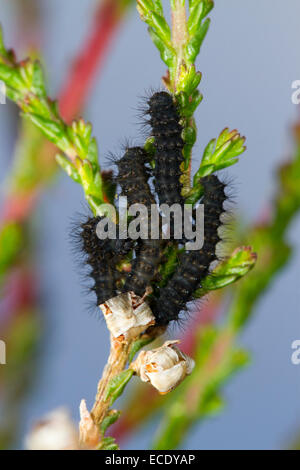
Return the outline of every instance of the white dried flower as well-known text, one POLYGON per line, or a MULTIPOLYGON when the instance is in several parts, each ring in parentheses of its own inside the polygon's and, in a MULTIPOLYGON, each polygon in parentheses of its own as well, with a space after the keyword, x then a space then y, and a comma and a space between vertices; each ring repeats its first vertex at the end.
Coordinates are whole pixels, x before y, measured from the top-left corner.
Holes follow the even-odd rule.
POLYGON ((79 448, 78 433, 76 428, 70 417, 69 412, 63 408, 59 408, 45 416, 45 418, 35 424, 25 441, 25 446, 27 450, 78 450, 79 448))
POLYGON ((140 352, 137 359, 132 363, 131 367, 140 377, 142 381, 149 382, 162 394, 166 394, 176 387, 187 375, 191 374, 195 364, 193 360, 178 349, 175 345, 179 343, 179 341, 166 341, 163 346, 153 350, 140 352))
POLYGON ((144 300, 130 292, 122 294, 108 300, 103 304, 100 307, 103 313, 109 330, 114 338, 124 337, 126 339, 136 336, 155 323, 155 319, 150 308, 144 300))

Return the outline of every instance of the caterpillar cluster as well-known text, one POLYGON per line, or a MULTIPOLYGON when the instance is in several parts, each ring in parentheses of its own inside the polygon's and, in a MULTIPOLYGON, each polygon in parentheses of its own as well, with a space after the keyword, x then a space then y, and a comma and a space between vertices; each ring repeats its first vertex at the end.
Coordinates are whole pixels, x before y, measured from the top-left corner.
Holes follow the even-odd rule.
MULTIPOLYGON (((154 187, 160 205, 165 204, 169 205, 178 204, 183 208, 182 185, 180 181, 183 158, 183 149, 182 128, 178 111, 171 95, 165 92, 154 93, 149 100, 146 112, 150 117, 151 135, 154 139, 154 169, 148 165, 150 158, 144 149, 139 147, 127 148, 123 157, 116 161, 118 172, 116 182, 121 189, 120 195, 127 197, 128 205, 137 203, 142 204, 147 208, 149 217, 151 206, 155 204, 155 198, 150 189, 149 178, 154 177, 154 187)), ((96 233, 96 226, 101 218, 95 217, 87 220, 82 226, 81 238, 83 251, 91 268, 90 275, 94 282, 93 289, 96 293, 98 305, 122 292, 132 291, 141 298, 146 291, 157 279, 159 266, 162 260, 163 250, 167 243, 161 239, 152 239, 149 231, 147 239, 128 240, 100 240, 96 233), (131 257, 131 272, 123 272, 118 268, 119 264, 129 253, 131 257)), ((220 240, 218 231, 222 223, 220 218, 224 210, 223 205, 226 199, 225 185, 214 174, 201 180, 205 192, 201 201, 204 205, 205 222, 204 227, 204 244, 201 250, 184 251, 179 257, 175 271, 164 286, 156 288, 153 295, 147 297, 158 325, 167 325, 170 321, 178 319, 181 311, 186 309, 186 304, 193 299, 193 293, 200 287, 203 280, 209 273, 211 263, 217 259, 216 247, 220 240)), ((180 243, 172 239, 175 219, 171 218, 170 223, 171 243, 180 243)))

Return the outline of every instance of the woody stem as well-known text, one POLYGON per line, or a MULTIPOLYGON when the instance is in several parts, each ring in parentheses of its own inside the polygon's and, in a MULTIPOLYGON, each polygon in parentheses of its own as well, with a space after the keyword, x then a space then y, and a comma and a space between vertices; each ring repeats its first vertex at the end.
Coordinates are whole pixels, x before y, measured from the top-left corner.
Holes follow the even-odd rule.
POLYGON ((125 368, 131 346, 135 339, 125 340, 120 341, 120 340, 111 338, 111 346, 109 358, 103 372, 102 377, 99 382, 94 405, 91 414, 95 424, 100 425, 106 416, 111 405, 111 401, 108 395, 108 387, 112 379, 122 372, 125 368))

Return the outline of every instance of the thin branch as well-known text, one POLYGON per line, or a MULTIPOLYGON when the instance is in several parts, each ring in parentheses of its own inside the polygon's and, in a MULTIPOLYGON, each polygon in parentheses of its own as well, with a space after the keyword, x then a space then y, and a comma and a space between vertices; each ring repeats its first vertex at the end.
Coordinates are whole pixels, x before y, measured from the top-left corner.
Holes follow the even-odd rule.
POLYGON ((111 345, 110 354, 101 379, 98 384, 97 393, 91 414, 94 421, 97 425, 101 424, 107 413, 111 404, 108 395, 108 388, 111 380, 123 371, 127 363, 130 349, 135 339, 121 341, 118 339, 111 339, 111 345))
MULTIPOLYGON (((60 94, 59 103, 59 107, 64 118, 68 121, 72 120, 82 108, 89 92, 92 83, 96 74, 100 72, 107 52, 118 26, 120 25, 130 3, 123 0, 105 0, 98 6, 93 23, 92 31, 89 35, 77 57, 74 61, 74 65, 71 69, 60 94)), ((2 220, 12 219, 16 221, 23 221, 27 219, 34 209, 42 191, 42 183, 26 191, 16 188, 12 191, 9 185, 7 195, 2 206, 2 220)), ((57 151, 55 146, 41 136, 40 137, 38 148, 39 155, 46 155, 43 161, 43 172, 46 173, 48 165, 52 170, 55 155, 57 151)), ((74 153, 71 152, 68 156, 72 159, 74 158, 74 153)))
POLYGON ((180 69, 181 65, 185 62, 184 52, 184 48, 186 45, 188 37, 186 11, 185 2, 181 0, 173 0, 172 9, 172 42, 177 54, 175 73, 174 82, 174 91, 176 91, 179 78, 180 74, 180 69))

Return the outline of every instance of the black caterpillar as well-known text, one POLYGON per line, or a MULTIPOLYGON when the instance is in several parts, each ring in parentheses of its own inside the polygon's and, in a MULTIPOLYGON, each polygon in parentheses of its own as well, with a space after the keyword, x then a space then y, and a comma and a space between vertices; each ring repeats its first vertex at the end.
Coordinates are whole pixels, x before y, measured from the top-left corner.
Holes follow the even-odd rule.
POLYGON ((154 140, 155 153, 154 155, 155 167, 153 172, 155 179, 155 188, 161 205, 164 203, 170 205, 177 203, 183 204, 183 199, 181 195, 182 187, 180 180, 181 172, 180 167, 184 160, 182 152, 184 144, 181 134, 183 129, 180 123, 180 117, 178 111, 171 95, 166 92, 157 92, 149 99, 147 112, 150 116, 149 123, 151 127, 154 140))
POLYGON ((197 288, 201 287, 201 281, 208 275, 210 266, 213 261, 217 260, 216 247, 221 239, 218 233, 218 230, 222 224, 220 220, 221 215, 225 212, 223 205, 227 198, 225 194, 225 184, 220 181, 215 175, 204 177, 201 181, 204 188, 204 195, 201 202, 204 204, 204 212, 205 216, 204 225, 204 244, 201 250, 197 251, 185 251, 180 257, 178 266, 174 274, 165 287, 161 288, 157 299, 152 300, 151 308, 156 318, 156 323, 160 325, 165 325, 174 320, 178 320, 180 312, 186 308, 186 304, 193 299, 193 294, 197 288))
MULTIPOLYGON (((180 167, 184 160, 182 150, 183 152, 184 143, 182 137, 182 127, 180 123, 180 116, 172 97, 168 92, 156 92, 148 101, 148 107, 146 114, 150 115, 149 123, 151 127, 155 150, 154 157, 155 166, 153 172, 155 189, 159 199, 160 205, 165 204, 169 206, 176 204, 183 206, 184 202, 182 195, 181 196, 182 186, 180 179, 182 173, 180 167)), ((170 226, 171 237, 174 232, 174 219, 171 215, 170 226)))
MULTIPOLYGON (((148 221, 152 204, 156 204, 148 183, 149 173, 145 166, 148 159, 147 153, 140 147, 128 148, 123 157, 117 162, 118 172, 117 182, 121 187, 121 195, 127 196, 128 206, 137 203, 144 204, 148 210, 148 221)), ((157 270, 160 259, 160 241, 151 239, 150 232, 148 232, 148 239, 143 240, 139 240, 138 246, 136 250, 136 256, 132 263, 131 272, 126 276, 125 283, 122 290, 124 292, 132 291, 142 297, 145 293, 146 289, 150 284, 157 270)))
POLYGON ((97 299, 97 305, 101 305, 106 300, 118 295, 118 283, 121 279, 121 273, 115 268, 118 264, 134 247, 134 241, 130 239, 123 240, 115 239, 108 239, 103 240, 99 239, 96 232, 96 228, 102 217, 91 217, 81 224, 81 231, 79 234, 81 243, 81 247, 86 256, 86 262, 91 268, 89 275, 93 280, 95 284, 90 289, 95 292, 97 299))

